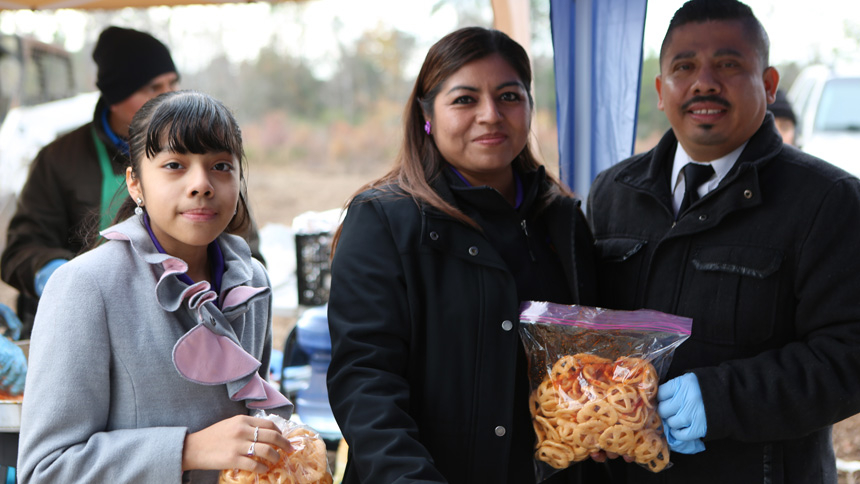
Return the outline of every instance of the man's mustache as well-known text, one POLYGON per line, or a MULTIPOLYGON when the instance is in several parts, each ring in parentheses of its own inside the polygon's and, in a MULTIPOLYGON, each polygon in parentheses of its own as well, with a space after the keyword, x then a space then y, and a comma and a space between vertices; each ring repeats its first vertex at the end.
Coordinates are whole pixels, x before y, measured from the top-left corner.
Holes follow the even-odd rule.
POLYGON ((730 107, 730 103, 721 97, 714 95, 709 95, 707 96, 696 96, 692 98, 686 102, 682 105, 682 110, 686 110, 692 105, 696 103, 706 102, 710 102, 720 104, 726 107, 730 107))

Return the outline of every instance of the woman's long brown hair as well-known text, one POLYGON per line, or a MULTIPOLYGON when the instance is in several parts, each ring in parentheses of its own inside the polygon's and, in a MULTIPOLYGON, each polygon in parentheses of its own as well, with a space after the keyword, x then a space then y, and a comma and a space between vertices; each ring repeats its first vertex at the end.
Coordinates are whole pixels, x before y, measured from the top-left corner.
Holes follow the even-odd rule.
MULTIPOLYGON (((394 188, 412 198, 417 203, 425 203, 463 223, 479 229, 477 223, 457 208, 440 197, 430 184, 440 175, 445 162, 434 141, 424 130, 425 117, 433 119, 433 107, 436 97, 445 81, 466 64, 498 53, 514 69, 528 94, 529 107, 533 111, 534 104, 531 94, 532 71, 528 55, 520 45, 501 31, 476 27, 467 27, 448 34, 431 47, 426 56, 406 106, 403 117, 403 136, 402 143, 393 168, 383 176, 363 186, 345 203, 347 207, 359 193, 371 188, 387 192, 394 188)), ((514 169, 520 172, 534 171, 542 164, 535 158, 528 139, 523 149, 512 162, 514 169)), ((554 177, 548 174, 551 187, 542 201, 544 206, 557 196, 570 196, 570 191, 554 177)), ((337 229, 332 242, 332 255, 339 240, 342 225, 337 229)))

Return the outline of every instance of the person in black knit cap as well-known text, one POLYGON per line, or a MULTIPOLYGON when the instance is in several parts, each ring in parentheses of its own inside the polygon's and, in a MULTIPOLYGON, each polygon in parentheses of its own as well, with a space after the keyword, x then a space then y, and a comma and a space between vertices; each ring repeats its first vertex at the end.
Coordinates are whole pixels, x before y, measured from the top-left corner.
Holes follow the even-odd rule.
POLYGON ((92 121, 60 137, 42 149, 31 165, 28 178, 20 194, 15 212, 8 229, 7 244, 0 261, 0 272, 4 281, 19 291, 18 312, 24 327, 21 337, 26 338, 29 333, 38 299, 46 282, 55 269, 76 255, 84 247, 87 236, 112 218, 123 197, 114 197, 120 187, 125 192, 125 168, 128 162, 127 129, 133 116, 146 101, 161 93, 178 89, 179 76, 168 48, 153 36, 140 31, 112 26, 101 33, 92 54, 97 67, 97 85, 101 95, 97 103, 92 121))
POLYGON ((775 101, 768 106, 768 110, 774 115, 774 120, 777 128, 786 144, 795 145, 796 117, 791 105, 786 96, 784 90, 777 90, 775 101))
POLYGON ((125 137, 132 117, 143 103, 160 93, 177 89, 179 77, 170 53, 165 45, 149 34, 135 30, 117 27, 109 27, 101 33, 92 55, 93 59, 98 67, 96 84, 100 91, 107 111, 108 124, 115 133, 125 137))

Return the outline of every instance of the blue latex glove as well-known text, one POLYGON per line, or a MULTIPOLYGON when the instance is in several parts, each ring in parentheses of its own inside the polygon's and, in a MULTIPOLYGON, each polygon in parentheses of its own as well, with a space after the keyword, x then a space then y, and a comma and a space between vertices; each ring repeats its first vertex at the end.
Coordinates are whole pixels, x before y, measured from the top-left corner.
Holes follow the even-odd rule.
POLYGON ((701 452, 705 450, 705 445, 701 439, 697 439, 685 441, 676 439, 673 434, 671 428, 664 424, 664 433, 670 448, 674 452, 685 454, 693 454, 701 452))
POLYGON ((14 340, 19 340, 22 327, 22 323, 15 312, 5 304, 0 304, 0 317, 4 320, 8 330, 7 335, 14 340))
POLYGON ((696 375, 691 372, 670 380, 658 387, 658 412, 664 422, 664 428, 671 450, 681 453, 694 453, 704 451, 704 444, 700 439, 707 434, 707 422, 700 387, 696 375))
POLYGON ((55 270, 68 261, 65 259, 53 259, 47 263, 38 271, 37 271, 34 282, 34 286, 37 296, 41 297, 47 282, 55 270))
POLYGON ((22 349, 6 338, 0 336, 0 390, 15 396, 22 394, 24 390, 25 379, 27 370, 27 363, 22 349))

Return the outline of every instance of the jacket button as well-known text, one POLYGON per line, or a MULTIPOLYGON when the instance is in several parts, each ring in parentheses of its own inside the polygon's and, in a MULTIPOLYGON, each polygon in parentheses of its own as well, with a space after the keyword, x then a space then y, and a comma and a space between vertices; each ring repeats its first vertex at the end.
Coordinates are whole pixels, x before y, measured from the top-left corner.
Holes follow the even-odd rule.
POLYGON ((434 232, 430 232, 429 237, 432 238, 430 239, 435 241, 438 240, 439 236, 437 232, 433 231, 434 232))
POLYGON ((505 320, 502 324, 502 329, 505 331, 510 331, 513 327, 513 325, 511 321, 509 320, 505 320))
POLYGON ((478 255, 479 250, 478 249, 476 246, 473 246, 468 249, 468 253, 472 256, 474 256, 478 255))
POLYGON ((747 199, 751 199, 753 195, 752 191, 748 189, 743 192, 743 196, 747 199))
POLYGON ((708 217, 706 214, 702 214, 697 218, 701 221, 706 221, 708 217))
POLYGON ((496 435, 500 437, 504 436, 506 434, 506 430, 504 426, 498 426, 494 428, 495 435, 496 435))

